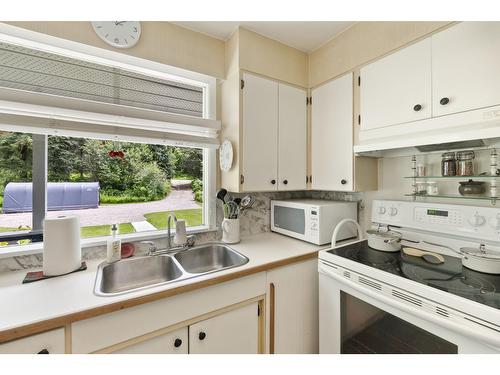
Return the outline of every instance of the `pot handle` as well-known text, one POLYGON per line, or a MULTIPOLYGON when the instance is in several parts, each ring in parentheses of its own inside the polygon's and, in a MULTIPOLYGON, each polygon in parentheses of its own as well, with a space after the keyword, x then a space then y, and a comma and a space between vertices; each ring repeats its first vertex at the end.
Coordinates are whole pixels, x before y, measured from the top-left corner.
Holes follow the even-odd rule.
POLYGON ((352 219, 342 219, 336 226, 333 232, 332 237, 331 244, 332 248, 336 246, 335 245, 337 241, 337 237, 340 230, 346 223, 353 223, 356 227, 358 240, 362 240, 363 238, 362 230, 358 222, 352 219))

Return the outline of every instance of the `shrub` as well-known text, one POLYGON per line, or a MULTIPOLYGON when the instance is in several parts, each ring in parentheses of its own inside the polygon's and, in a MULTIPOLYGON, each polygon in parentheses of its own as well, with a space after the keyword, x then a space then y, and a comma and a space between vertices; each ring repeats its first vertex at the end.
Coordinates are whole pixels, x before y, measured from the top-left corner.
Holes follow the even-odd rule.
POLYGON ((203 201, 203 191, 197 191, 195 192, 194 193, 194 198, 196 202, 202 203, 203 201))
POLYGON ((156 163, 150 163, 148 164, 143 164, 136 174, 132 191, 137 196, 143 196, 147 197, 151 200, 161 199, 165 197, 166 193, 166 185, 167 181, 165 175, 162 170, 158 167, 156 163))

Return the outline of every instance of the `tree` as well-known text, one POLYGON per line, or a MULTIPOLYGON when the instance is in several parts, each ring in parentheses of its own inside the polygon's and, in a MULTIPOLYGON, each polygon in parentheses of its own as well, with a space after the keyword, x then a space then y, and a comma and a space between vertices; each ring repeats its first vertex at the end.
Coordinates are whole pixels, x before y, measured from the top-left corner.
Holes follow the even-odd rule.
POLYGON ((0 189, 2 193, 6 184, 10 182, 27 182, 32 180, 32 138, 30 134, 14 133, 2 133, 0 136, 0 189))

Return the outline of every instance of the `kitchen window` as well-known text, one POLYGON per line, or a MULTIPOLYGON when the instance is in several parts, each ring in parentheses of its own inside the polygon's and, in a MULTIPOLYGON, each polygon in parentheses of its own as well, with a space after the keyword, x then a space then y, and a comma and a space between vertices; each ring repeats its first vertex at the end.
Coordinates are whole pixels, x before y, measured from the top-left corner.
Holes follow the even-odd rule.
POLYGON ((24 244, 43 240, 43 218, 63 214, 75 214, 80 217, 83 243, 93 244, 99 242, 95 238, 109 235, 110 224, 118 223, 121 234, 128 238, 141 238, 166 229, 167 213, 174 211, 178 218, 185 218, 191 231, 215 228, 215 153, 220 122, 215 120, 215 82, 214 78, 117 53, 59 39, 0 24, 0 195, 2 199, 2 212, 0 216, 0 245, 24 244))

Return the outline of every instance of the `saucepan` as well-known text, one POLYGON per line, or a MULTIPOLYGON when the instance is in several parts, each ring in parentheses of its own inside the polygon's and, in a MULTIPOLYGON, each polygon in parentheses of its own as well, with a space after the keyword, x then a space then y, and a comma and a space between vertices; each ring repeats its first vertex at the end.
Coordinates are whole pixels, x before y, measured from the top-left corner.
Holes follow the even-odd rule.
POLYGON ((402 234, 392 230, 383 231, 372 229, 367 231, 368 247, 381 251, 390 252, 396 252, 401 250, 402 244, 401 246, 402 234))

